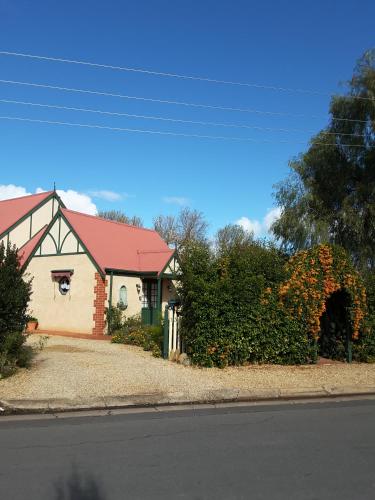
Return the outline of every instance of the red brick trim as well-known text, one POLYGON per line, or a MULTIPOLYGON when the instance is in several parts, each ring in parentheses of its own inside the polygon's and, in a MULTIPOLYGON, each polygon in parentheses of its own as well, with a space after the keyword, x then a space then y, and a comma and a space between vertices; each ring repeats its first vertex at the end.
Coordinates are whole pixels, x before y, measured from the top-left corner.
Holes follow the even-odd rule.
POLYGON ((103 279, 99 273, 95 273, 95 277, 96 285, 94 288, 94 292, 95 296, 94 301, 94 312, 93 317, 94 323, 94 327, 92 330, 93 335, 97 335, 101 336, 104 335, 105 323, 105 302, 107 298, 106 290, 107 280, 103 279))

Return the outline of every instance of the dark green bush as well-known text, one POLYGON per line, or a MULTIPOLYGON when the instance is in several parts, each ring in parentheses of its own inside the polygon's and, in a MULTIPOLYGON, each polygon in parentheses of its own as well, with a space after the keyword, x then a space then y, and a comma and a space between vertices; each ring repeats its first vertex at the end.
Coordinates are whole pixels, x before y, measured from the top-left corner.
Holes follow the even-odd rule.
POLYGON ((26 337, 23 332, 29 319, 27 312, 28 303, 30 299, 31 291, 31 281, 25 280, 23 272, 20 268, 16 248, 9 245, 5 248, 4 244, 0 244, 0 376, 5 376, 13 373, 17 366, 23 366, 27 365, 28 352, 29 350, 24 344, 26 337))
POLYGON ((27 309, 30 298, 31 290, 31 281, 24 281, 24 276, 22 271, 19 267, 18 257, 16 248, 9 245, 6 247, 2 242, 0 245, 0 346, 9 332, 23 332, 28 320, 27 309))
POLYGON ((361 333, 359 339, 353 342, 352 353, 354 361, 371 363, 375 363, 375 323, 374 319, 368 320, 368 325, 365 331, 361 333))

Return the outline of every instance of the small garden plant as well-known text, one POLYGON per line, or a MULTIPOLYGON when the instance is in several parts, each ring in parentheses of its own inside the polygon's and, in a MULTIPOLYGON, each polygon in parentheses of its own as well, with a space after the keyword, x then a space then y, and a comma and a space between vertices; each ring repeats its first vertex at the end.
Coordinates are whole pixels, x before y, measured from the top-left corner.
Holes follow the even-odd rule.
MULTIPOLYGON (((141 347, 146 351, 151 351, 155 357, 160 357, 162 354, 163 338, 163 331, 161 326, 146 326, 142 325, 140 315, 136 315, 123 319, 125 320, 117 320, 116 330, 113 330, 111 342, 115 343, 119 343, 133 345, 141 347)), ((123 316, 117 313, 116 308, 111 308, 115 310, 113 313, 112 318, 120 318, 123 316)))

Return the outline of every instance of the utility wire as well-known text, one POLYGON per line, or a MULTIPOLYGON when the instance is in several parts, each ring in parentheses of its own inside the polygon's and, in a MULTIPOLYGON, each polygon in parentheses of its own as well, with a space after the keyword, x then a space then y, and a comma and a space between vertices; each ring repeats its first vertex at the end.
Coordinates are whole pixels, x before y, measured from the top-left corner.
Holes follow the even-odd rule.
MULTIPOLYGON (((141 119, 160 121, 208 126, 214 126, 232 128, 239 128, 255 130, 266 132, 300 133, 315 133, 316 131, 311 129, 307 130, 283 128, 264 127, 251 125, 241 124, 225 123, 206 121, 177 119, 169 117, 165 117, 149 115, 143 115, 120 112, 114 112, 88 108, 81 108, 51 104, 12 100, 8 99, 0 99, 0 103, 22 105, 52 109, 79 112, 94 113, 103 115, 141 119)), ((366 134, 339 133, 343 136, 366 137, 366 134)), ((325 135, 338 135, 334 132, 320 132, 325 135)))
MULTIPOLYGON (((113 127, 101 125, 90 124, 86 124, 48 120, 34 119, 22 117, 6 116, 0 116, 0 119, 34 123, 57 125, 61 125, 94 129, 100 129, 114 131, 138 133, 179 137, 193 138, 234 141, 257 143, 280 143, 285 144, 294 143, 305 144, 305 141, 298 141, 278 140, 278 141, 263 139, 255 139, 246 137, 224 136, 219 136, 195 134, 180 133, 168 131, 160 131, 144 129, 139 129, 119 127, 113 127)), ((365 146, 358 144, 341 144, 342 147, 357 147, 362 148, 365 146)), ((317 142, 313 141, 312 144, 326 146, 336 146, 336 144, 330 144, 317 142)))
MULTIPOLYGON (((199 76, 195 76, 168 72, 157 71, 141 68, 104 64, 86 61, 52 57, 32 54, 7 51, 0 51, 0 55, 20 57, 48 61, 71 64, 88 66, 92 67, 145 74, 179 79, 190 80, 212 83, 246 87, 283 92, 296 93, 332 97, 333 94, 325 92, 308 89, 293 88, 271 85, 265 85, 249 82, 244 82, 225 80, 199 76)), ((342 96, 355 99, 375 101, 375 99, 366 97, 356 96, 342 96)))
MULTIPOLYGON (((297 114, 271 111, 264 111, 255 109, 245 108, 228 107, 222 106, 173 100, 152 98, 137 96, 127 95, 109 92, 105 92, 92 90, 58 86, 47 84, 10 80, 0 79, 0 83, 7 84, 33 87, 70 92, 119 98, 133 100, 137 100, 165 104, 176 105, 188 107, 209 109, 225 111, 248 113, 271 116, 320 119, 321 117, 314 115, 297 114)), ((367 123, 367 120, 360 120, 341 118, 333 118, 338 121, 347 121, 352 122, 367 123)))

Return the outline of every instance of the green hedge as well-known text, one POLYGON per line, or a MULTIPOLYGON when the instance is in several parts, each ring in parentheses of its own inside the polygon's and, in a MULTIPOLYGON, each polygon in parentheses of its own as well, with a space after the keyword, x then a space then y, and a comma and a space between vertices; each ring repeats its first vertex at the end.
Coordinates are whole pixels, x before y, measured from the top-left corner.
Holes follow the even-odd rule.
MULTIPOLYGON (((317 347, 303 319, 294 319, 280 302, 277 291, 280 285, 288 276, 286 257, 270 244, 255 241, 227 248, 225 252, 213 251, 208 244, 194 244, 185 252, 180 279, 180 291, 182 306, 181 332, 189 355, 193 363, 208 367, 215 366, 219 367, 248 363, 300 364, 315 362, 317 353, 317 347)), ((375 361, 375 278, 370 276, 367 283, 368 297, 368 314, 367 323, 360 336, 353 344, 353 359, 359 361, 375 361)))
POLYGON ((213 252, 208 245, 197 244, 191 247, 184 257, 182 274, 180 278, 180 291, 182 303, 182 315, 181 330, 189 356, 196 365, 222 367, 250 362, 257 363, 299 364, 312 361, 314 351, 302 325, 289 317, 274 298, 269 299, 267 305, 262 303, 262 297, 265 289, 277 285, 285 278, 285 256, 271 245, 259 242, 252 243, 228 249, 224 254, 213 252))

